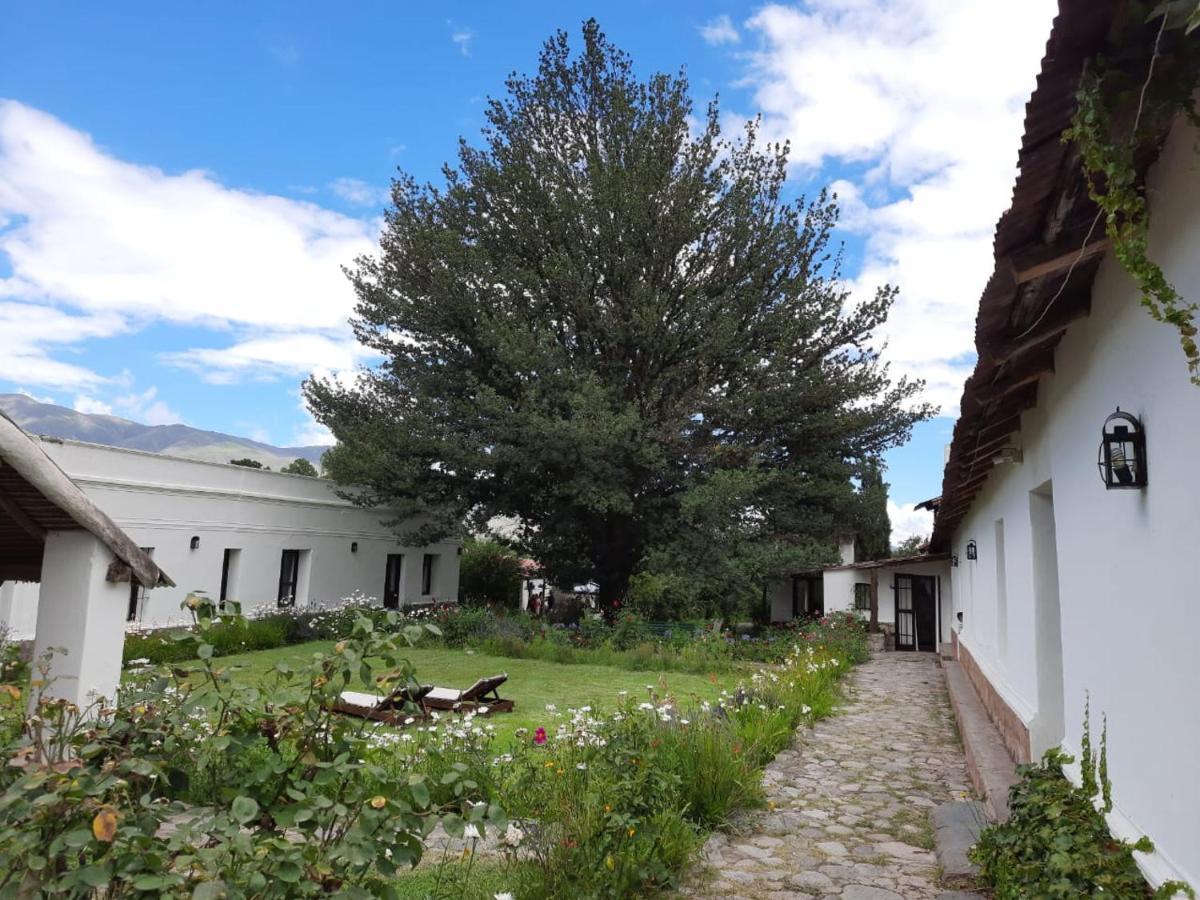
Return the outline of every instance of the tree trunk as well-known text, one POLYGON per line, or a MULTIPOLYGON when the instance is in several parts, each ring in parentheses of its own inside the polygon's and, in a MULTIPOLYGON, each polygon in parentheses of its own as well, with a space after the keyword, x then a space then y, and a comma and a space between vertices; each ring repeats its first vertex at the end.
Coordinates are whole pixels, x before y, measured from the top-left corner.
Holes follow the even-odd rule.
POLYGON ((620 610, 625 604, 632 573, 631 571, 620 572, 610 571, 600 575, 597 581, 598 587, 597 601, 605 622, 611 625, 615 620, 620 610))

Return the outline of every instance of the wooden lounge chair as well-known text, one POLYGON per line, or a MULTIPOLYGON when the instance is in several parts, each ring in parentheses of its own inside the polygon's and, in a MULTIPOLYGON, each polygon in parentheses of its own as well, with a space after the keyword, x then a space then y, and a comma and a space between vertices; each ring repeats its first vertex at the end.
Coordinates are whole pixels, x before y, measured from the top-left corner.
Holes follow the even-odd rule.
POLYGON ((459 691, 451 688, 435 687, 425 695, 422 702, 426 709, 461 711, 486 708, 488 712, 512 712, 514 701, 501 698, 498 693, 498 687, 508 680, 507 673, 494 676, 481 678, 465 691, 459 691))
POLYGON ((404 685, 386 695, 373 694, 353 691, 343 691, 331 708, 336 712, 383 722, 394 725, 403 724, 409 717, 422 718, 426 716, 424 701, 427 695, 434 690, 433 685, 422 685, 416 686, 404 685))

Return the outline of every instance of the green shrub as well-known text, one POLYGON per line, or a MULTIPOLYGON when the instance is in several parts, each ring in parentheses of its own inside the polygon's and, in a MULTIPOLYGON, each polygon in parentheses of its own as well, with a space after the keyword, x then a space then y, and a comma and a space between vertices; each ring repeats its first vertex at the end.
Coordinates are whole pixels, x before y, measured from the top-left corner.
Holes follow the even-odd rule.
POLYGON ((463 545, 460 563, 459 598, 465 603, 471 605, 491 605, 515 610, 519 605, 523 578, 520 557, 512 550, 499 542, 488 540, 468 540, 463 545))
POLYGON ((1152 852, 1153 846, 1146 836, 1133 843, 1113 838, 1103 814, 1111 810, 1111 785, 1107 777, 1106 728, 1103 732, 1098 761, 1091 754, 1088 720, 1085 713, 1081 787, 1071 784, 1062 769, 1075 760, 1055 747, 1046 751, 1040 763, 1019 766, 1020 779, 1009 792, 1009 821, 986 828, 969 856, 980 866, 982 881, 994 889, 996 900, 1022 900, 1026 898, 1069 898, 1102 896, 1116 898, 1173 897, 1178 890, 1195 897, 1189 886, 1171 882, 1152 892, 1133 858, 1133 851, 1152 852), (1096 805, 1098 792, 1103 798, 1100 810, 1096 805))
MULTIPOLYGON (((422 628, 410 625, 399 634, 380 633, 368 616, 359 616, 349 636, 301 671, 277 667, 285 703, 265 703, 258 687, 239 685, 213 664, 214 646, 205 641, 211 629, 241 635, 234 621, 213 622, 212 604, 192 594, 189 604, 201 621, 197 630, 180 635, 202 665, 187 677, 168 678, 152 673, 132 676, 123 687, 120 708, 103 713, 42 695, 23 723, 23 738, 9 738, 0 749, 0 889, 2 896, 210 897, 395 896, 393 882, 422 857, 421 837, 438 821, 452 835, 507 825, 501 810, 488 801, 480 784, 451 763, 434 785, 419 769, 380 765, 372 728, 331 711, 331 702, 352 678, 377 679, 382 689, 415 680, 404 651, 422 628)), ((41 680, 48 678, 49 658, 39 661, 41 680)), ((390 624, 399 631, 403 625, 394 613, 390 624)))
POLYGON ((487 607, 476 607, 470 606, 460 607, 447 605, 438 609, 434 619, 442 634, 442 642, 448 647, 454 648, 478 644, 496 633, 496 617, 487 607))

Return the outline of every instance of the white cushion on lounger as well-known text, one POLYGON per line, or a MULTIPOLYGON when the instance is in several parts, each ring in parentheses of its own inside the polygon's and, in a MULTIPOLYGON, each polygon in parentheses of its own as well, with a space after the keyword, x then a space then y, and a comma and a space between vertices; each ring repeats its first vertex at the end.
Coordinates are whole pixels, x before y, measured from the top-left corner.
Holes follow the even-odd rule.
POLYGON ((459 700, 463 692, 449 688, 435 687, 425 696, 430 699, 455 702, 459 700))
POLYGON ((371 708, 376 707, 384 698, 379 695, 353 691, 345 691, 340 694, 342 702, 350 705, 371 708))

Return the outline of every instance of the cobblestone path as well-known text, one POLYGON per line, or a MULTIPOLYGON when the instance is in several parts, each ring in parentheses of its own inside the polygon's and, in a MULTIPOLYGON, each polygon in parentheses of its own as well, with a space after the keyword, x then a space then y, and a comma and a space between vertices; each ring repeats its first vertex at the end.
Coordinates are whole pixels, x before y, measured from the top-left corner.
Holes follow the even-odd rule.
POLYGON ((798 731, 793 747, 780 754, 766 769, 764 783, 770 807, 739 822, 730 834, 715 834, 705 847, 705 864, 699 865, 679 891, 681 897, 708 898, 887 900, 965 896, 939 887, 929 813, 938 803, 968 796, 969 781, 942 674, 931 654, 878 653, 851 676, 843 710, 809 730, 798 731))

